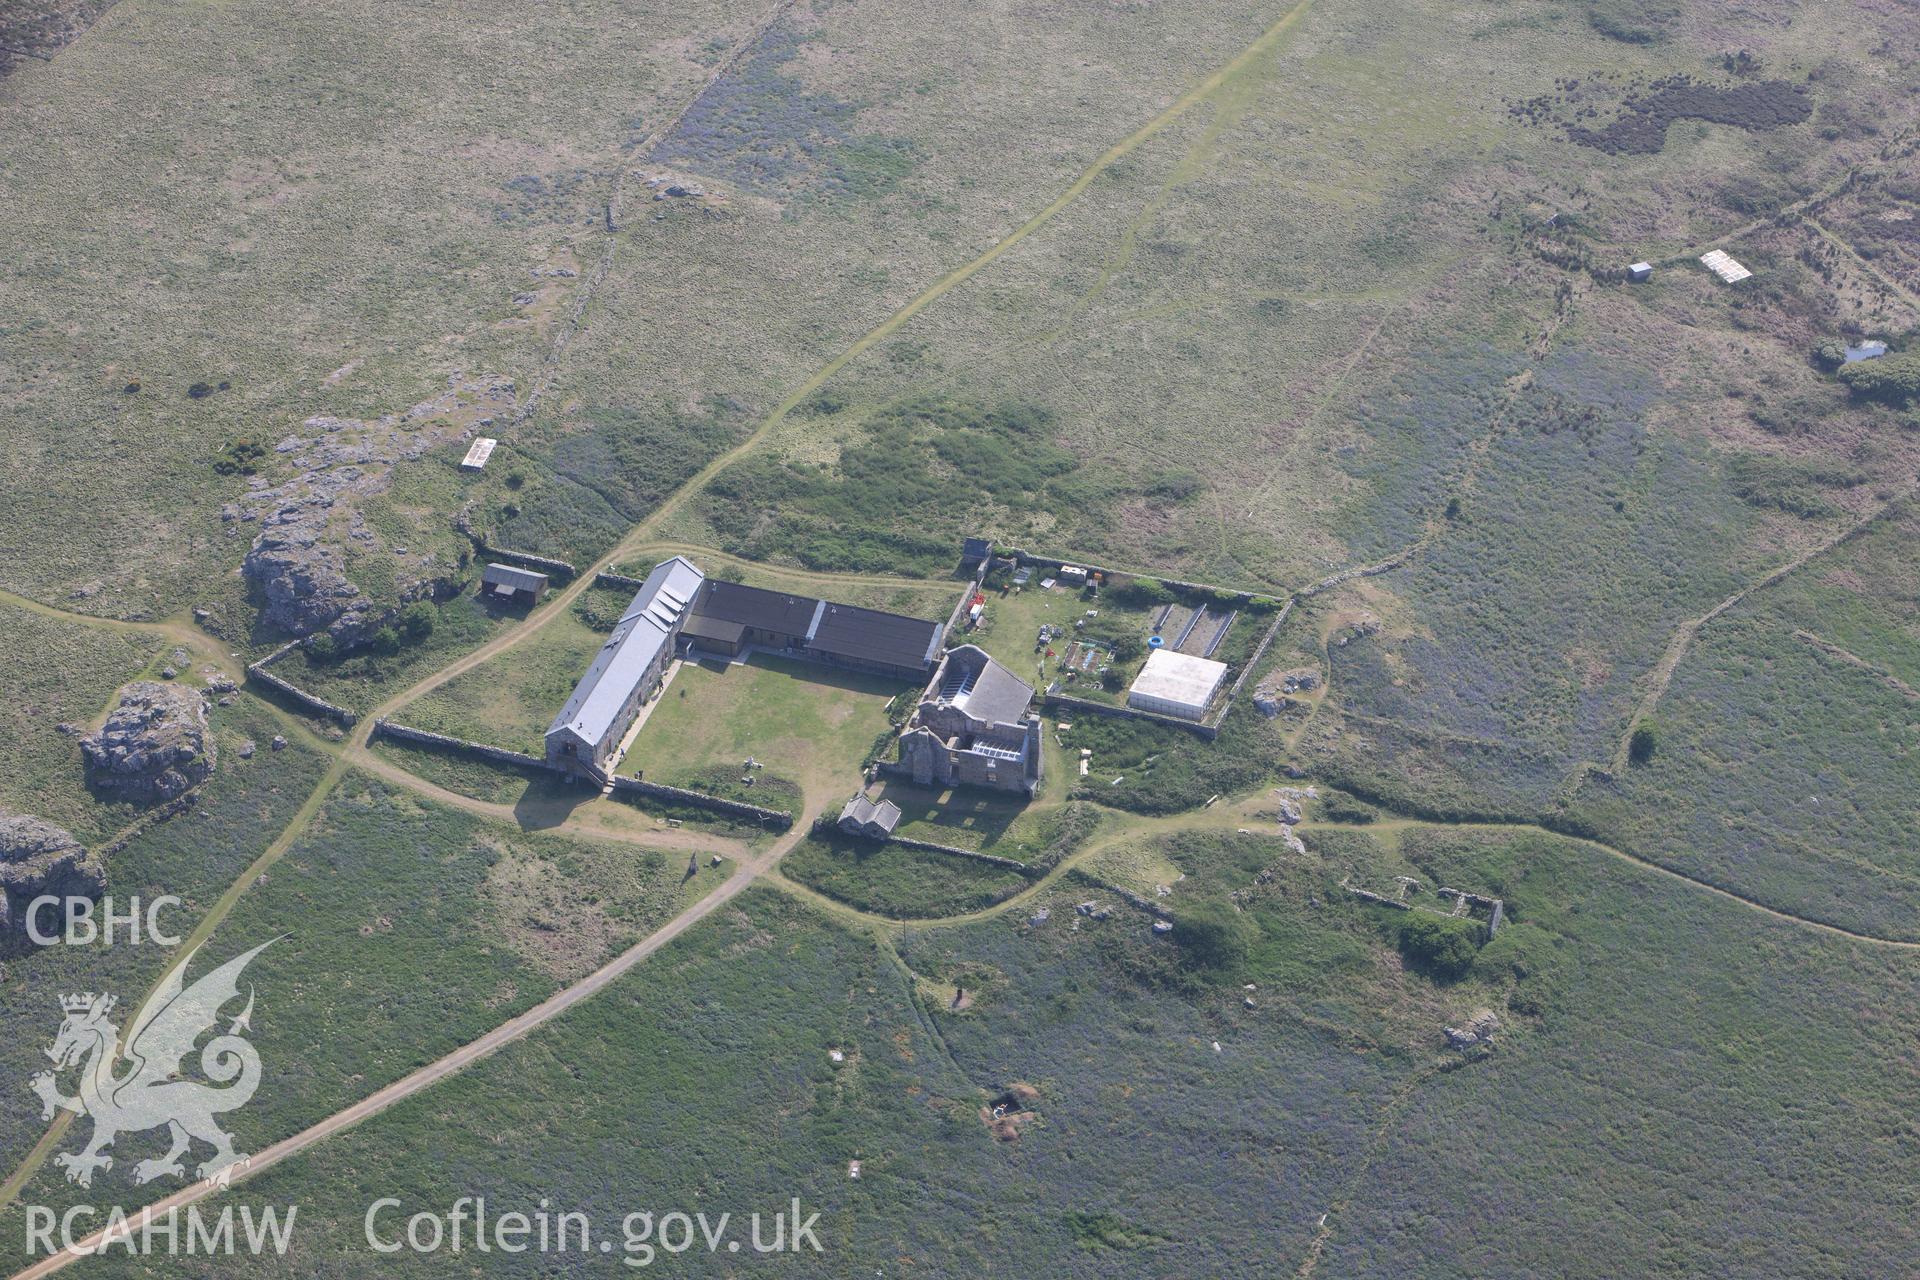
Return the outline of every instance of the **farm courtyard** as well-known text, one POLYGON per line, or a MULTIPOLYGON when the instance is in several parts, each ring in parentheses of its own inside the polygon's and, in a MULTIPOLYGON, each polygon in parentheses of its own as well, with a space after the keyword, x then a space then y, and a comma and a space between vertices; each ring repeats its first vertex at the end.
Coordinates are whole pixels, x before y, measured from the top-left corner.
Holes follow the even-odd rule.
POLYGON ((1920 1274, 1914 1030, 1920 939, 1920 11, 1884 0, 1158 0, 1151 4, 838 2, 33 0, 0 25, 0 820, 0 1276, 528 1278, 653 1265, 713 1276, 1138 1276, 1800 1280, 1920 1274), (210 1255, 99 1248, 100 1215, 169 1203, 210 1213, 299 1205, 286 1246, 210 1255), (575 1210, 594 1238, 454 1253, 408 1242, 415 1212, 445 1224, 575 1210), (162 899, 171 942, 83 926, 162 899), (779 1214, 785 1244, 763 1269, 747 1222, 779 1214))

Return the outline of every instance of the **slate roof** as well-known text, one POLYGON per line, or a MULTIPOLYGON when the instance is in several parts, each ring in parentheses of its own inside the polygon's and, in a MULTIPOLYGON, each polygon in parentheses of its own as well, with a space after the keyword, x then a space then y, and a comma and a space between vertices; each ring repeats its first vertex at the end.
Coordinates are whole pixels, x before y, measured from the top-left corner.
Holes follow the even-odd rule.
POLYGON ((863 794, 857 794, 843 808, 839 821, 844 825, 850 820, 863 827, 876 826, 884 833, 891 834, 902 816, 900 808, 888 799, 876 803, 863 794))
POLYGON ((941 623, 847 605, 826 604, 819 615, 807 647, 821 653, 837 657, 922 670, 929 669, 936 658, 943 629, 941 623))
POLYGON ((955 691, 950 697, 943 686, 940 696, 972 720, 985 724, 1017 724, 1029 709, 1034 693, 1033 687, 974 645, 963 645, 948 654, 945 685, 955 685, 955 691), (961 671, 968 673, 964 680, 957 677, 961 671))
POLYGON ((546 574, 500 563, 489 563, 483 571, 482 582, 489 586, 505 586, 513 590, 539 591, 545 588, 549 580, 546 574))
POLYGON ((659 564, 649 575, 546 733, 550 735, 568 729, 589 743, 599 743, 616 723, 624 704, 656 657, 671 645, 673 629, 704 580, 700 570, 680 556, 659 564))
POLYGON ((694 601, 691 612, 694 617, 740 624, 742 626, 805 638, 821 603, 817 598, 789 594, 722 580, 707 580, 694 601))
POLYGON ((742 623, 692 613, 682 625, 681 636, 696 640, 709 640, 724 644, 737 645, 743 640, 745 628, 742 623))

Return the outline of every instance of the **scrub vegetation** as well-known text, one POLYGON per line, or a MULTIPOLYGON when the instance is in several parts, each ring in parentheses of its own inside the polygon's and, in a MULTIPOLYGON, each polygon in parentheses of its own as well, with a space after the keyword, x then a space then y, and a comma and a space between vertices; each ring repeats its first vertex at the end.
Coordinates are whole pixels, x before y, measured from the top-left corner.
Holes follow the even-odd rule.
MULTIPOLYGON (((135 675, 208 676, 172 639, 216 635, 236 667, 280 643, 237 569, 277 510, 246 495, 363 478, 304 474, 319 440, 380 481, 316 526, 383 616, 366 637, 294 649, 273 670, 351 709, 530 752, 632 593, 564 582, 528 615, 475 598, 482 543, 633 574, 682 551, 714 575, 942 620, 959 600, 963 537, 1105 570, 1090 593, 988 586, 980 643, 1044 688, 1076 639, 1105 654, 1063 691, 1120 704, 1161 599, 1144 574, 1256 593, 1216 657, 1293 684, 1254 708, 1252 681, 1213 739, 1155 722, 1043 708, 1047 779, 1034 799, 868 779, 915 689, 768 656, 679 667, 620 769, 794 811, 800 829, 777 834, 328 727, 323 741, 245 687, 211 713, 220 762, 191 810, 142 828, 110 859, 113 894, 180 894, 182 923, 229 908, 195 966, 263 940, 253 1032, 276 1077, 233 1123, 255 1151, 501 1025, 674 920, 671 942, 528 1035, 245 1183, 249 1198, 302 1205, 288 1257, 194 1262, 208 1276, 358 1273, 369 1201, 566 1205, 609 1227, 631 1209, 820 1210, 823 1253, 789 1258, 793 1275, 1893 1275, 1913 1272, 1911 1008, 1920 577, 1915 21, 1898 6, 1735 7, 1682 0, 1140 5, 634 3, 278 6, 29 5, 26 55, 0 61, 0 261, 1 624, 15 696, 0 713, 0 799, 102 845, 135 816, 86 792, 76 736, 135 675), (862 787, 901 806, 900 834, 1016 860, 1030 869, 808 830, 862 787), (498 395, 457 429, 402 416, 457 378, 485 379, 498 395), (385 421, 400 462, 359 459, 346 420, 385 421), (1698 261, 1716 247, 1754 271, 1725 285, 1698 261), (500 441, 485 471, 458 466, 478 434, 500 441), (421 691, 482 644, 488 660, 421 691)), ((18 1080, 38 1069, 61 991, 143 991, 163 955, 72 946, 8 961, 0 1010, 18 1080)), ((581 1259, 465 1253, 452 1265, 485 1276, 569 1271, 581 1259)), ((10 1169, 44 1130, 21 1089, 0 1115, 10 1169)), ((26 1199, 63 1206, 83 1196, 45 1165, 26 1199)), ((446 1256, 382 1258, 394 1275, 444 1275, 446 1256)), ((88 1274, 148 1274, 152 1260, 106 1257, 88 1274)), ((20 1200, 0 1220, 18 1264, 20 1200)))

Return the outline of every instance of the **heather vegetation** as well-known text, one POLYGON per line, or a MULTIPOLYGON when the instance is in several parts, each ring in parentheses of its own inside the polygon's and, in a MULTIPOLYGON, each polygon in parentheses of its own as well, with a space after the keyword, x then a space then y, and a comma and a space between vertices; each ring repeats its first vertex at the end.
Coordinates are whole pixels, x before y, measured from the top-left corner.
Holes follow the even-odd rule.
MULTIPOLYGON (((267 939, 246 1026, 270 1074, 232 1127, 256 1151, 436 1061, 449 1071, 241 1183, 246 1197, 302 1205, 292 1253, 183 1264, 204 1276, 362 1273, 368 1201, 566 1205, 610 1232, 626 1212, 819 1210, 824 1252, 782 1260, 792 1275, 1808 1276, 1912 1273, 1910 1033, 1916 810, 1920 266, 1912 19, 1896 6, 1798 6, 1790 16, 1682 0, 1103 6, 609 4, 435 7, 126 5, 68 44, 104 5, 35 0, 0 53, 0 338, 12 358, 0 380, 0 635, 7 643, 0 805, 59 821, 107 858, 113 895, 173 893, 210 934, 193 970, 267 939), (1039 703, 1039 792, 916 787, 877 771, 922 684, 758 654, 678 665, 616 771, 792 812, 794 826, 601 793, 591 780, 374 738, 372 714, 530 753, 633 595, 592 581, 685 553, 716 578, 943 620, 962 598, 961 541, 1098 570, 1072 590, 990 574, 972 637, 1023 680, 1101 704, 1039 703), (271 672, 359 714, 312 720, 258 678, 216 688, 213 773, 182 811, 152 820, 86 787, 79 739, 134 676, 199 685, 278 649, 303 613, 362 616, 287 650, 271 672), (1246 687, 1208 733, 1123 714, 1162 610, 1241 611, 1215 654, 1246 687), (484 561, 512 550, 565 559, 538 605, 490 603, 475 590, 484 561), (899 842, 850 837, 829 826, 855 791, 899 806, 899 842), (446 1056, 504 1026, 526 1031, 452 1070, 446 1056), (1727 284, 1700 261, 1713 248, 1753 273, 1727 284)), ((112 990, 130 1007, 172 953, 67 946, 8 960, 0 1004, 17 1081, 40 1069, 62 991, 112 990)), ((16 1264, 23 1206, 105 1198, 24 1157, 45 1129, 21 1088, 0 1123, 26 1190, 0 1216, 16 1264)), ((398 1254, 377 1264, 399 1276, 572 1274, 582 1256, 398 1254)), ((78 1271, 146 1276, 180 1261, 108 1256, 78 1271)), ((155 1136, 125 1139, 110 1194, 139 1202, 127 1170, 155 1136)))

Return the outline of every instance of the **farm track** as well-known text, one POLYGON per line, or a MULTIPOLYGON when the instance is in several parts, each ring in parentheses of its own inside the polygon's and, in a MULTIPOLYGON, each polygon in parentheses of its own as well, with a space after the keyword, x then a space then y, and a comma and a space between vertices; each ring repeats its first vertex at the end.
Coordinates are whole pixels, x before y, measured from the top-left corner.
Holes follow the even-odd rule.
POLYGON ((1828 228, 1809 212, 1802 219, 1815 233, 1846 257, 1853 265, 1916 310, 1920 312, 1920 297, 1911 290, 1860 254, 1848 241, 1828 228))
POLYGON ((915 578, 892 575, 820 571, 769 562, 750 560, 711 548, 683 542, 655 542, 644 548, 649 556, 659 553, 684 555, 784 577, 794 578, 826 586, 847 585, 932 591, 957 592, 962 584, 961 579, 915 578))
MULTIPOLYGON (((605 204, 605 245, 598 261, 571 301, 565 322, 556 330, 542 358, 540 370, 527 397, 515 410, 513 421, 517 425, 530 418, 554 382, 569 346, 580 330, 593 298, 610 273, 617 252, 620 209, 632 167, 621 161, 608 188, 605 204)), ((719 60, 696 90, 687 96, 676 111, 643 138, 634 150, 649 157, 671 135, 698 100, 755 48, 770 28, 793 6, 795 0, 779 0, 726 57, 719 60)))
POLYGON ((1911 485, 1838 533, 1814 545, 1718 602, 1702 616, 1680 624, 1652 673, 1652 681, 1628 723, 1608 767, 1616 774, 1626 769, 1632 733, 1653 713, 1700 630, 1752 595, 1783 580, 1812 561, 1852 540, 1902 503, 1914 490, 1911 485))
POLYGON ((553 809, 567 808, 568 813, 549 823, 517 806, 480 800, 442 787, 367 749, 345 751, 341 757, 361 771, 414 792, 433 802, 494 821, 534 831, 561 830, 580 837, 614 841, 656 851, 719 853, 737 859, 748 846, 743 842, 705 832, 670 828, 639 832, 601 821, 594 810, 620 802, 594 797, 575 807, 556 800, 553 809), (582 809, 594 816, 582 816, 582 809))
POLYGON ((1793 634, 1795 638, 1845 663, 1875 676, 1888 686, 1909 700, 1920 701, 1920 691, 1897 676, 1837 644, 1804 629, 1796 629, 1793 634))
MULTIPOLYGON (((1065 209, 1105 171, 1215 92, 1276 45, 1312 3, 1302 0, 1231 61, 1101 156, 1050 203, 982 254, 947 273, 809 377, 740 443, 707 464, 630 531, 614 549, 555 596, 551 607, 394 695, 359 723, 343 744, 325 743, 277 706, 267 705, 334 761, 292 820, 194 928, 188 947, 209 938, 248 886, 297 840, 349 768, 359 768, 440 802, 501 821, 520 821, 514 809, 456 795, 369 752, 372 723, 527 639, 586 591, 598 574, 646 545, 662 524, 713 477, 762 443, 795 407, 853 361, 909 323, 919 312, 982 270, 1065 209)), ((761 853, 744 858, 724 883, 590 975, 461 1048, 263 1151, 234 1181, 252 1176, 405 1100, 529 1033, 597 993, 758 880, 800 898, 836 918, 887 928, 960 926, 1016 911, 1084 860, 1125 840, 1164 831, 1201 829, 1244 821, 1243 807, 1264 801, 1264 788, 1234 804, 1179 817, 1130 821, 1124 829, 1071 854, 1022 892, 980 912, 908 922, 863 912, 789 881, 777 870, 780 859, 804 838, 821 803, 813 798, 794 829, 761 853)), ((1865 944, 1920 950, 1920 943, 1875 937, 1779 911, 1732 891, 1592 840, 1576 840, 1602 853, 1781 920, 1865 944)), ((217 641, 182 621, 130 622, 72 613, 2 591, 0 601, 87 625, 162 634, 193 649, 236 678, 243 674, 217 641)), ((531 413, 583 321, 595 286, 609 271, 618 238, 610 236, 601 261, 551 348, 523 413, 531 413)), ((1659 682, 1661 692, 1697 629, 1733 604, 1859 531, 1877 513, 1846 533, 1750 586, 1690 625, 1659 682)), ((552 828, 619 842, 706 849, 726 843, 666 841, 569 817, 552 828)), ((0 1192, 0 1206, 12 1199, 65 1131, 57 1122, 0 1192)), ((164 1212, 215 1194, 217 1189, 202 1181, 153 1204, 152 1212, 164 1212)), ((911 579, 861 578, 784 570, 824 580, 907 586, 941 585, 911 579)), ((55 1274, 74 1258, 61 1252, 20 1273, 21 1278, 55 1274)), ((1533 830, 1572 839, 1530 824, 1453 824, 1499 830, 1533 830)), ((1437 530, 1384 563, 1388 567, 1417 552, 1437 530)), ((627 171, 623 169, 608 199, 614 217, 627 171)), ((783 3, 756 29, 754 40, 786 9, 783 3)), ((1327 589, 1338 575, 1300 593, 1327 589)))
MULTIPOLYGON (((946 274, 814 374, 777 406, 749 437, 696 472, 600 560, 557 594, 553 606, 390 698, 359 721, 318 786, 262 859, 276 859, 302 832, 344 774, 349 761, 364 757, 376 721, 527 639, 576 600, 603 571, 646 544, 664 520, 723 469, 765 439, 796 406, 842 368, 907 323, 924 308, 992 262, 1070 205, 1096 178, 1274 46, 1313 2, 1301 0, 1231 61, 1106 152, 1076 178, 1062 194, 989 249, 946 274)), ((517 416, 531 414, 583 319, 595 285, 607 275, 619 240, 612 234, 593 278, 575 301, 568 323, 551 343, 540 378, 517 416)), ((811 822, 811 810, 790 835, 728 879, 735 893, 801 838, 811 822)), ((0 1206, 5 1206, 38 1169, 58 1137, 50 1133, 0 1190, 0 1206)), ((219 916, 203 922, 209 934, 257 873, 251 867, 223 896, 219 916)), ((665 939, 711 909, 695 905, 651 937, 665 939)), ((36 611, 111 626, 136 625, 70 614, 11 595, 36 611)), ((76 1255, 62 1252, 22 1274, 50 1274, 64 1267, 76 1255)), ((627 170, 623 168, 609 195, 608 221, 617 228, 617 205, 627 170)), ((645 942, 626 954, 628 967, 650 953, 645 942)), ((755 40, 785 9, 778 5, 756 30, 755 40)), ((699 96, 696 92, 675 115, 676 122, 699 96)), ((308 1131, 313 1142, 334 1130, 308 1131)), ((153 628, 168 634, 175 624, 165 623, 153 628)))
MULTIPOLYGON (((895 918, 852 907, 787 878, 775 868, 767 882, 839 918, 885 929, 937 929, 977 923, 1024 907, 1088 858, 1142 837, 1185 831, 1235 828, 1248 822, 1247 810, 1266 801, 1265 788, 1211 812, 1234 821, 1195 821, 1197 813, 1144 820, 1072 852, 1026 888, 990 907, 958 915, 928 918, 895 918)), ((1415 827, 1445 827, 1457 830, 1538 834, 1584 847, 1665 879, 1684 884, 1777 920, 1857 943, 1905 951, 1920 951, 1920 940, 1897 939, 1868 934, 1779 910, 1738 892, 1608 844, 1529 822, 1445 821, 1420 818, 1397 818, 1365 826, 1309 821, 1298 824, 1297 831, 1331 830, 1376 831, 1415 827)))
MULTIPOLYGON (((329 1138, 387 1110, 474 1063, 483 1060, 599 992, 747 888, 805 834, 804 823, 776 845, 738 868, 726 881, 651 934, 587 976, 467 1044, 251 1157, 245 1165, 231 1171, 230 1183, 242 1182, 329 1138)), ((62 1250, 17 1273, 15 1280, 34 1280, 57 1273, 76 1259, 108 1242, 105 1228, 75 1245, 79 1252, 62 1250)), ((144 1208, 147 1215, 160 1217, 216 1194, 223 1188, 204 1178, 144 1208)))

